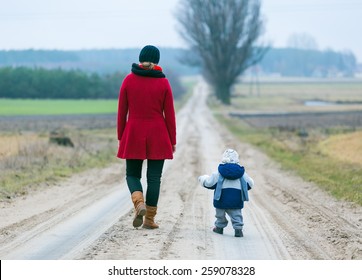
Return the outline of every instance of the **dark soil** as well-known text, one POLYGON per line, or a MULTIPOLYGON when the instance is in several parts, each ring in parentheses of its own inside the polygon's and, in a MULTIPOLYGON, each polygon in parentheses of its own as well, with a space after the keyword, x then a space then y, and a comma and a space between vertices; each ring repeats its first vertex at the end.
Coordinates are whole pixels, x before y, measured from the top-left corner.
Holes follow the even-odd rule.
POLYGON ((116 114, 90 114, 88 115, 45 115, 23 116, 0 116, 0 131, 35 131, 39 132, 56 130, 64 128, 84 129, 116 128, 116 114))
POLYGON ((362 127, 362 111, 349 111, 343 112, 340 111, 336 112, 314 112, 282 113, 260 114, 248 114, 230 113, 230 116, 241 119, 253 127, 260 127, 286 129, 291 130, 305 128, 324 128, 342 126, 352 128, 362 127))

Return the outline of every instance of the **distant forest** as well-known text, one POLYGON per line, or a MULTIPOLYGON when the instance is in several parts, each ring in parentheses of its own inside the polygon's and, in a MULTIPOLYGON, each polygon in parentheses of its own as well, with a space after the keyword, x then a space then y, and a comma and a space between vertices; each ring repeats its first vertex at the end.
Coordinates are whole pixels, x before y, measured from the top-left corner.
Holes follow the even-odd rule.
POLYGON ((0 69, 0 98, 20 98, 29 99, 36 98, 59 99, 84 99, 88 98, 95 99, 101 99, 118 98, 120 84, 125 75, 119 72, 107 75, 89 74, 79 70, 46 69, 42 68, 16 67, 5 67, 0 69))
POLYGON ((313 77, 333 77, 338 76, 353 77, 357 69, 357 62, 353 53, 347 52, 337 52, 330 50, 321 51, 313 50, 306 50, 286 48, 287 49, 270 49, 268 53, 264 57, 260 64, 261 70, 267 74, 276 73, 282 76, 313 77))
MULTIPOLYGON (((53 50, 31 50, 12 51, 0 51, 0 67, 9 66, 18 67, 16 66, 39 67, 50 69, 54 68, 71 69, 77 69, 92 73, 107 74, 117 72, 130 73, 132 63, 138 63, 139 53, 140 49, 116 49, 94 50, 65 51, 53 50)), ((164 49, 160 48, 161 53, 161 57, 159 65, 163 68, 166 75, 170 72, 175 72, 175 75, 192 75, 198 73, 198 69, 182 64, 183 49, 178 49, 168 48, 164 49)))
MULTIPOLYGON (((9 66, 19 66, 52 68, 73 69, 83 70, 90 73, 109 74, 116 72, 130 72, 132 62, 138 62, 139 49, 109 49, 107 50, 83 50, 73 51, 39 50, 7 51, 0 51, 0 67, 9 66)), ((338 52, 330 50, 321 51, 313 50, 306 50, 286 48, 270 48, 258 66, 261 73, 266 74, 278 74, 282 76, 315 77, 344 76, 350 77, 354 75, 357 67, 357 62, 353 53, 347 52, 338 52)), ((172 72, 174 76, 181 75, 193 75, 200 73, 200 68, 188 66, 184 62, 191 52, 184 49, 174 48, 160 48, 161 54, 160 64, 164 69, 166 74, 172 72)))
MULTIPOLYGON (((86 73, 85 71, 77 70, 64 70, 60 68, 53 69, 35 68, 20 66, 18 67, 6 67, 0 68, 0 98, 19 98, 30 99, 34 98, 59 99, 113 99, 118 98, 119 90, 126 73, 116 72, 109 74, 86 73)), ((180 97, 185 91, 177 77, 170 74, 168 78, 173 90, 173 94, 176 99, 180 97)))
MULTIPOLYGON (((0 98, 70 98, 74 99, 87 98, 117 98, 119 93, 120 86, 125 76, 130 72, 132 62, 138 62, 139 49, 129 49, 127 50, 100 50, 78 51, 36 50, 12 51, 0 51, 0 98)), ((198 72, 190 68, 185 70, 186 66, 182 66, 173 55, 173 51, 166 50, 162 54, 162 58, 169 63, 169 67, 161 65, 172 87, 174 97, 177 99, 185 93, 185 89, 182 85, 179 79, 180 74, 178 70, 184 73, 198 72)))

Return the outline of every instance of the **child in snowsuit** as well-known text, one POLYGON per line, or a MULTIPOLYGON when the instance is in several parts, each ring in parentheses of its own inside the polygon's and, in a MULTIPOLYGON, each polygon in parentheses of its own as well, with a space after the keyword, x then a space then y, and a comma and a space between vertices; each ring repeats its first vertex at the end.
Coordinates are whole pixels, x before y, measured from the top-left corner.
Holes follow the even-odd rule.
POLYGON ((221 162, 218 167, 218 171, 209 176, 210 175, 203 175, 198 178, 199 181, 202 186, 209 189, 214 189, 214 199, 213 204, 216 210, 216 219, 213 231, 220 234, 223 234, 223 229, 227 226, 228 222, 226 218, 226 213, 230 217, 235 233, 235 237, 242 237, 243 233, 242 231, 244 223, 241 209, 244 207, 244 201, 248 201, 248 191, 253 187, 254 183, 253 179, 249 177, 245 171, 245 168, 239 164, 239 155, 234 149, 227 149, 223 154, 221 162))

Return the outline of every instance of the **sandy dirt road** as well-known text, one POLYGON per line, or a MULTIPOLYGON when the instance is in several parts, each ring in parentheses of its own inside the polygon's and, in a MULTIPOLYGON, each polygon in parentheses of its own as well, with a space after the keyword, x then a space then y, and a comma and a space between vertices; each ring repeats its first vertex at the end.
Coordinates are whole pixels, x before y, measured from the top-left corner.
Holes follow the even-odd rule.
POLYGON ((92 170, 79 174, 56 186, 10 203, 1 203, 0 242, 0 259, 362 259, 362 208, 349 203, 337 201, 313 185, 288 172, 282 170, 263 154, 251 146, 239 142, 217 123, 205 104, 209 88, 201 81, 195 89, 195 93, 177 116, 178 142, 174 160, 166 162, 162 183, 158 214, 155 221, 161 226, 158 230, 134 229, 132 223, 133 212, 124 178, 124 162, 99 170, 92 170), (223 151, 228 147, 236 148, 248 173, 255 180, 255 188, 249 193, 250 199, 243 210, 245 226, 243 238, 235 238, 230 223, 223 236, 213 233, 214 211, 212 204, 212 192, 198 185, 197 176, 215 171, 223 151))

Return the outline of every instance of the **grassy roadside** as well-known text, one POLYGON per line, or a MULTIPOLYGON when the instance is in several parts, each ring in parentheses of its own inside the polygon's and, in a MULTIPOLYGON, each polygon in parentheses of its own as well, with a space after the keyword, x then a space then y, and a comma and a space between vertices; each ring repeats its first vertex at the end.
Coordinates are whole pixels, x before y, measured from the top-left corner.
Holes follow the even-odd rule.
POLYGON ((357 156, 362 147, 362 132, 358 121, 351 120, 342 127, 331 126, 333 122, 333 117, 326 123, 319 121, 311 128, 308 123, 300 119, 291 120, 283 125, 279 125, 268 119, 253 122, 254 127, 239 119, 232 119, 228 116, 228 112, 254 113, 303 112, 342 111, 361 110, 362 98, 360 93, 362 89, 362 81, 357 79, 351 80, 342 79, 332 80, 290 79, 282 78, 274 80, 264 80, 257 85, 245 81, 236 85, 234 89, 232 105, 227 107, 221 105, 213 100, 209 101, 209 106, 219 121, 223 124, 242 141, 250 143, 264 152, 270 157, 281 164, 283 168, 294 171, 306 180, 314 182, 337 198, 355 202, 362 206, 362 158, 357 156), (329 106, 305 106, 305 101, 316 100, 336 103, 329 106))
MULTIPOLYGON (((302 139, 296 132, 286 132, 270 129, 253 128, 244 123, 240 120, 236 121, 221 114, 215 114, 216 118, 232 132, 241 141, 250 143, 260 149, 273 159, 280 163, 283 168, 294 171, 303 178, 308 181, 312 181, 337 198, 354 202, 362 206, 362 162, 354 163, 340 160, 325 152, 321 143, 334 136, 333 134, 343 133, 343 131, 333 131, 331 135, 326 135, 322 132, 323 136, 321 137, 321 131, 315 130, 309 140, 302 139)), ((342 144, 345 149, 354 149, 354 147, 349 147, 342 144)))
MULTIPOLYGON (((48 135, 37 135, 30 141, 19 145, 18 149, 11 155, 1 158, 0 163, 1 174, 0 179, 0 200, 9 199, 21 195, 26 195, 31 189, 35 189, 41 184, 50 185, 73 174, 92 168, 105 166, 116 161, 115 154, 117 143, 114 139, 114 129, 102 129, 100 130, 67 131, 67 135, 74 142, 75 148, 59 146, 48 142, 48 135)), ((28 137, 25 135, 19 135, 19 137, 28 137)))

